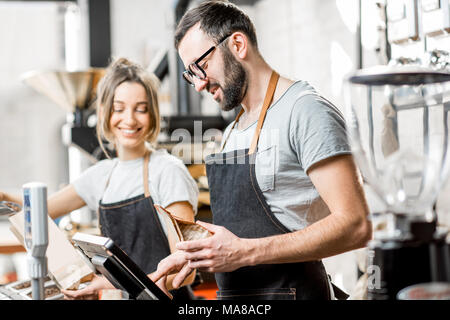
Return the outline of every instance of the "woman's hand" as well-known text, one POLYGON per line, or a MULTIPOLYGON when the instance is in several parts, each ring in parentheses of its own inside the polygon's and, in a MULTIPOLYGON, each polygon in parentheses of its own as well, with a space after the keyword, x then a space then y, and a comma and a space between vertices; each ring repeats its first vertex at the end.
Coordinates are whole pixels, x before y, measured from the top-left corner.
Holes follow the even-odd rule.
POLYGON ((105 277, 101 276, 94 275, 93 279, 88 286, 82 289, 78 290, 60 290, 64 295, 64 300, 97 300, 99 291, 103 289, 109 289, 114 288, 113 286, 105 277))
POLYGON ((194 270, 188 266, 188 260, 186 260, 184 251, 177 251, 164 259, 160 261, 156 271, 149 275, 150 279, 156 283, 167 295, 168 291, 166 285, 166 281, 168 276, 177 273, 172 282, 172 287, 175 289, 179 288, 179 287, 190 274, 194 270))
POLYGON ((165 276, 165 275, 159 278, 159 281, 157 278, 154 274, 154 273, 147 275, 170 299, 173 299, 173 295, 170 293, 168 288, 167 287, 167 276, 165 276))

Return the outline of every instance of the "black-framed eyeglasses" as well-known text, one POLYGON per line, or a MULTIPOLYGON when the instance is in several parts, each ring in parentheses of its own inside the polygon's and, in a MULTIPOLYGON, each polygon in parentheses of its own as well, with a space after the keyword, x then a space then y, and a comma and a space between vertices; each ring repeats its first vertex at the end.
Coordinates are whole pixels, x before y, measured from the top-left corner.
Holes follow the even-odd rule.
POLYGON ((189 65, 187 69, 183 73, 183 78, 192 86, 194 86, 194 77, 199 78, 197 79, 203 80, 207 77, 206 73, 200 65, 200 62, 205 58, 215 49, 231 35, 230 33, 223 38, 222 38, 217 45, 213 46, 202 55, 194 62, 190 64, 189 65))

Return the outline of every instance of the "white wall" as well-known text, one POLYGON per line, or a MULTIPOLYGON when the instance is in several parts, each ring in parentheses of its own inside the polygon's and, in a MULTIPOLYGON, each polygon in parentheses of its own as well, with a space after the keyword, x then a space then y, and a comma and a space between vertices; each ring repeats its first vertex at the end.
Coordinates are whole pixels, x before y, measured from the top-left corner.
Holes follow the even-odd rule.
POLYGON ((63 67, 63 43, 60 16, 58 12, 58 6, 54 3, 38 3, 0 2, 0 80, 0 190, 6 191, 19 192, 22 184, 30 181, 37 180, 47 183, 50 192, 55 191, 66 178, 64 157, 60 131, 61 124, 65 122, 65 112, 49 100, 23 84, 20 79, 23 74, 31 70, 48 69, 57 69, 63 67))
MULTIPOLYGON (((125 57, 139 63, 146 68, 151 66, 153 60, 158 58, 161 52, 173 47, 172 32, 174 22, 172 18, 173 10, 173 1, 147 0, 131 0, 127 1, 119 0, 111 0, 111 29, 112 55, 114 58, 125 57)), ((175 112, 171 104, 171 96, 170 83, 169 79, 165 79, 161 85, 159 95, 161 116, 173 114, 175 112)))
POLYGON ((355 43, 356 15, 355 0, 336 1, 332 0, 323 0, 319 1, 311 0, 263 0, 258 2, 254 10, 255 25, 258 33, 261 51, 266 60, 270 64, 282 74, 293 79, 307 80, 320 92, 339 107, 343 107, 342 90, 342 84, 344 76, 355 67, 356 55, 355 43))
POLYGON ((168 16, 171 11, 172 1, 148 0, 130 0, 126 1, 120 0, 110 0, 111 10, 112 55, 116 57, 120 56, 126 57, 147 66, 158 50, 163 48, 167 48, 173 45, 170 35, 170 17, 168 16))

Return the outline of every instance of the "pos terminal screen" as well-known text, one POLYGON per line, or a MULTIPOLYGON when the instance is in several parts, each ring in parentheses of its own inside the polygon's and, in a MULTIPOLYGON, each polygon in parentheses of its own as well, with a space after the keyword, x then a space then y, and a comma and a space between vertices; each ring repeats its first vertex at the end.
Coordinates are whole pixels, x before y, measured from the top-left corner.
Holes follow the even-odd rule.
POLYGON ((76 233, 72 239, 76 247, 89 259, 99 273, 103 274, 116 288, 126 291, 132 299, 141 300, 154 300, 171 301, 169 297, 150 279, 124 251, 115 244, 113 240, 109 238, 80 233, 76 233))

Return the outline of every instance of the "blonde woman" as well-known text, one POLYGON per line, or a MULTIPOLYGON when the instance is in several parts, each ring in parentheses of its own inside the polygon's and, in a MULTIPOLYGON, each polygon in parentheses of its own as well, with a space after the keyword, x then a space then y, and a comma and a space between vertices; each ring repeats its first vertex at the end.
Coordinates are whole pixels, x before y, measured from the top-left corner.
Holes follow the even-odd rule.
MULTIPOLYGON (((165 225, 154 208, 153 203, 159 204, 183 219, 193 221, 197 208, 198 188, 183 163, 163 149, 156 150, 150 146, 156 141, 160 128, 160 120, 155 79, 138 65, 126 59, 121 58, 112 63, 97 87, 97 134, 103 150, 103 138, 114 145, 118 157, 100 161, 88 169, 71 184, 49 197, 48 204, 49 216, 56 218, 86 205, 91 209, 98 212, 99 224, 102 234, 113 239, 148 275, 156 269, 159 261, 170 254, 165 225)), ((71 299, 84 298, 96 298, 99 289, 111 286, 104 277, 96 277, 87 288, 77 291, 64 291, 66 298, 71 299)), ((185 287, 173 293, 174 298, 188 299, 193 297, 189 287, 185 287)), ((0 193, 0 199, 21 202, 18 197, 0 193)))

